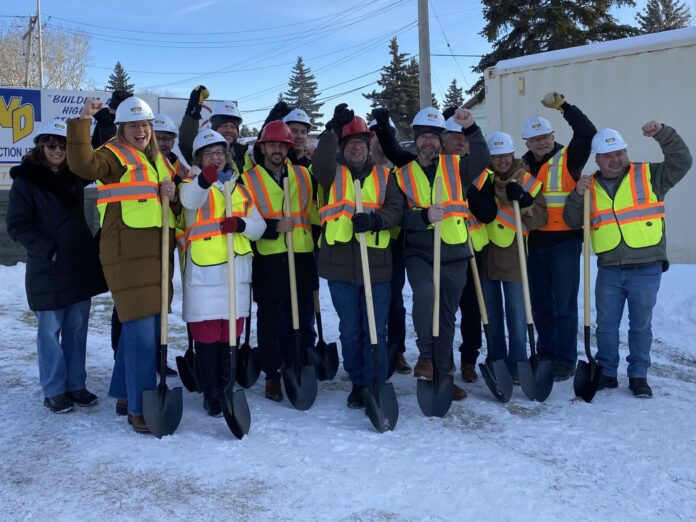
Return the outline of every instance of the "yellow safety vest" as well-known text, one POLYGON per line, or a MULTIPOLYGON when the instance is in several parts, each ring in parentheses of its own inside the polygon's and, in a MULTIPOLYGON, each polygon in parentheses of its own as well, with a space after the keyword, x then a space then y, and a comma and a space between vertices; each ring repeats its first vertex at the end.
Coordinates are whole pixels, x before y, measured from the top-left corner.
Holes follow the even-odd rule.
MULTIPOLYGON (((330 189, 327 204, 321 207, 320 212, 322 225, 326 225, 324 237, 329 245, 333 245, 335 242, 344 243, 350 242, 355 236, 353 230, 352 217, 356 211, 354 181, 349 168, 344 165, 337 165, 335 178, 330 189)), ((389 174, 389 170, 382 167, 374 166, 363 182, 361 189, 362 202, 365 212, 375 211, 383 206, 386 194, 386 190, 389 174)), ((390 240, 390 231, 386 229, 376 232, 372 231, 365 233, 366 245, 373 248, 387 248, 390 240)))
POLYGON ((563 147, 556 152, 540 169, 536 177, 542 184, 542 190, 547 206, 547 212, 548 218, 546 224, 538 228, 539 231, 566 231, 570 229, 563 219, 563 211, 568 194, 575 188, 576 182, 571 175, 567 167, 567 147, 563 147))
POLYGON ((641 248, 653 246, 659 243, 663 236, 665 211, 664 204, 652 190, 650 163, 631 163, 628 173, 622 179, 613 200, 601 184, 596 181, 597 175, 593 176, 590 184, 591 196, 590 236, 594 252, 598 254, 612 250, 618 246, 622 238, 630 248, 641 248))
MULTIPOLYGON (((516 229, 515 218, 513 209, 511 205, 503 205, 500 199, 496 197, 496 202, 498 209, 496 218, 493 222, 486 224, 486 228, 489 240, 494 244, 502 248, 506 248, 510 246, 515 239, 516 229)), ((524 190, 534 197, 542 190, 542 183, 528 172, 524 176, 523 180, 521 184, 524 190)), ((488 169, 487 172, 492 182, 494 182, 495 174, 493 170, 488 169)), ((527 236, 528 232, 526 226, 522 223, 523 236, 527 236)))
MULTIPOLYGON (((300 253, 313 252, 313 247, 309 210, 312 194, 312 186, 309 173, 306 168, 292 164, 286 160, 286 165, 288 173, 291 209, 291 215, 294 221, 293 238, 294 251, 300 253)), ((283 217, 284 192, 275 180, 260 164, 244 173, 242 177, 244 184, 249 190, 252 200, 262 216, 266 219, 279 219, 283 217)), ((287 252, 285 234, 281 234, 275 239, 260 239, 256 241, 256 247, 259 254, 268 255, 287 252)))
MULTIPOLYGON (((444 212, 441 228, 441 239, 448 244, 459 244, 467 242, 467 230, 465 222, 469 215, 468 205, 463 195, 462 186, 459 171, 459 155, 440 155, 434 180, 432 185, 418 163, 414 161, 397 170, 396 175, 397 182, 406 196, 410 208, 426 208, 435 203, 435 181, 438 177, 442 179, 442 204, 444 212)), ((434 228, 432 224, 427 228, 434 228)))
MULTIPOLYGON (((489 244, 489 239, 485 225, 479 221, 470 212, 470 214, 466 221, 468 232, 471 237, 473 247, 475 252, 480 252, 485 246, 489 244)), ((471 184, 479 190, 481 190, 489 176, 488 170, 484 170, 471 184)))
MULTIPOLYGON (((111 140, 102 147, 113 153, 125 170, 119 181, 115 183, 104 184, 100 181, 97 182, 98 190, 97 208, 100 215, 100 226, 103 225, 107 205, 113 203, 120 203, 121 217, 125 225, 131 228, 149 228, 162 226, 162 211, 159 193, 159 185, 163 180, 172 179, 173 172, 168 161, 158 152, 154 167, 144 154, 133 147, 118 140, 111 140)), ((175 218, 170 208, 169 227, 175 228, 175 218)))

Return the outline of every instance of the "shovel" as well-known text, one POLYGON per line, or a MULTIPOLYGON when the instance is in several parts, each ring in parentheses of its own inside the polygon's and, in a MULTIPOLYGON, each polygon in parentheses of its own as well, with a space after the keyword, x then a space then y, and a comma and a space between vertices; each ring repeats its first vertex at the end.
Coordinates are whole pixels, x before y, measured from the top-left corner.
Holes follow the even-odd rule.
POLYGON ((168 335, 168 318, 169 262, 169 198, 162 195, 161 200, 162 209, 161 274, 160 344, 160 381, 155 390, 144 390, 142 395, 143 407, 143 415, 147 426, 152 434, 158 438, 175 432, 181 420, 183 411, 182 388, 177 387, 170 390, 166 384, 166 370, 168 335))
MULTIPOLYGON (((374 309, 368 255, 364 232, 357 234, 359 241, 365 300, 367 311, 373 368, 373 381, 371 387, 366 385, 362 391, 362 395, 366 413, 372 424, 380 433, 393 430, 398 420, 398 404, 392 382, 380 385, 380 369, 374 309)), ((363 212, 360 181, 355 179, 354 183, 356 210, 359 213, 363 212)))
MULTIPOLYGON (((298 410, 307 410, 313 405, 317 394, 317 377, 314 365, 304 364, 306 350, 302 344, 302 337, 299 322, 296 275, 294 254, 293 233, 291 229, 286 234, 286 243, 288 251, 288 259, 291 305, 294 348, 292 356, 288 357, 289 363, 282 368, 282 375, 286 393, 291 404, 298 410)), ((286 176, 283 180, 284 196, 284 217, 291 217, 289 186, 288 178, 286 176)))
POLYGON ((544 402, 549 395, 553 386, 553 379, 550 360, 544 361, 538 361, 535 345, 535 333, 532 315, 526 263, 526 254, 520 210, 518 201, 514 200, 512 202, 515 216, 516 234, 523 290, 523 294, 528 336, 531 354, 528 360, 517 362, 520 384, 523 391, 529 400, 544 402))
POLYGON ((320 307, 319 294, 319 290, 313 291, 314 309, 318 334, 318 341, 315 350, 318 358, 318 362, 315 366, 318 381, 331 380, 335 377, 337 372, 339 363, 337 347, 336 342, 326 343, 323 336, 323 330, 320 307))
POLYGON ((183 356, 176 356, 176 363, 180 379, 187 391, 192 392, 202 392, 202 388, 196 374, 195 355, 193 344, 193 340, 187 324, 188 347, 183 356))
POLYGON ((260 374, 260 364, 257 349, 252 348, 249 342, 250 338, 251 318, 249 315, 245 320, 245 328, 244 341, 237 351, 236 370, 236 379, 240 386, 247 389, 254 385, 260 374))
MULTIPOLYGON (((513 388, 512 379, 504 359, 492 361, 488 357, 484 363, 479 364, 479 368, 483 377, 484 381, 491 392, 497 399, 504 403, 509 401, 511 397, 513 388)), ((481 286, 477 262, 474 254, 470 261, 472 265, 471 268, 479 308, 481 315, 486 343, 490 353, 490 345, 489 328, 487 312, 481 286)), ((470 234, 467 239, 469 248, 473 254, 474 250, 470 234)))
MULTIPOLYGON (((236 438, 240 439, 249 432, 251 420, 250 412, 244 390, 234 390, 236 374, 236 292, 235 265, 234 240, 234 233, 227 233, 226 237, 228 258, 227 263, 228 287, 228 295, 229 303, 228 310, 229 328, 230 372, 229 382, 224 390, 224 399, 222 403, 223 416, 230 430, 236 438)), ((224 182, 225 212, 226 217, 232 217, 231 184, 229 180, 224 182)))
MULTIPOLYGON (((433 277, 434 292, 432 329, 433 343, 432 349, 433 353, 433 380, 417 379, 417 401, 423 413, 428 417, 434 416, 443 417, 450 408, 452 400, 453 377, 447 373, 447 369, 438 367, 437 358, 439 347, 440 272, 441 244, 441 221, 437 221, 434 226, 433 277)), ((436 196, 436 203, 441 204, 442 196, 441 178, 436 178, 435 182, 436 196)))
POLYGON ((597 391, 602 372, 602 368, 592 356, 590 344, 590 233, 590 193, 589 189, 584 192, 583 219, 583 245, 584 279, 584 346, 588 362, 578 360, 574 381, 574 394, 587 402, 591 402, 597 391))

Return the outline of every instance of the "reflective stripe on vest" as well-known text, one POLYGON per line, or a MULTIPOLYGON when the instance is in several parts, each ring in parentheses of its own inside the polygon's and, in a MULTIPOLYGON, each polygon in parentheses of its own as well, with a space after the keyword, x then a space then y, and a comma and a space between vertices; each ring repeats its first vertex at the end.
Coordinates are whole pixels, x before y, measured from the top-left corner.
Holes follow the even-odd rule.
MULTIPOLYGON (((466 222, 468 232, 471 237, 473 247, 475 252, 480 252, 489 242, 487 230, 484 224, 479 221, 471 213, 466 222)), ((486 168, 472 183, 480 192, 489 176, 488 170, 486 168)))
POLYGON ((543 185, 543 192, 547 207, 547 212, 548 218, 546 224, 539 228, 540 231, 562 231, 571 229, 565 223, 562 216, 566 198, 570 192, 575 187, 576 183, 567 168, 567 147, 563 147, 556 152, 540 169, 536 177, 543 185))
POLYGON ((596 175, 592 177, 590 186, 591 196, 590 234, 594 252, 599 254, 616 248, 622 239, 630 248, 642 248, 657 245, 663 237, 665 210, 664 204, 652 190, 650 163, 632 163, 628 172, 621 181, 613 200, 601 184, 596 181, 596 175))
MULTIPOLYGON (((469 216, 468 204, 463 196, 461 181, 459 174, 459 156, 453 155, 440 155, 436 172, 435 178, 442 177, 442 202, 444 213, 441 230, 443 242, 450 244, 460 244, 467 242, 467 233, 465 221, 469 216)), ((432 185, 421 167, 415 160, 405 166, 397 170, 396 176, 397 182, 406 196, 408 204, 411 209, 426 208, 430 206, 435 199, 434 179, 432 185)), ((432 223, 428 228, 433 228, 432 223)))
MULTIPOLYGON (((337 165, 335 178, 330 189, 327 204, 320 209, 322 224, 326 226, 323 236, 327 243, 332 245, 336 242, 347 243, 355 237, 353 230, 352 217, 356 213, 354 180, 349 169, 343 165, 337 165)), ((372 170, 362 183, 361 194, 365 212, 375 211, 382 207, 384 203, 389 174, 389 170, 383 167, 373 166, 372 170)), ((365 234, 366 243, 368 247, 377 248, 385 248, 389 245, 390 235, 389 230, 382 230, 377 232, 371 231, 365 234)))
MULTIPOLYGON (((516 232, 516 227, 514 211, 511 205, 504 205, 500 199, 496 196, 496 204, 498 208, 496 217, 494 221, 486 225, 487 234, 490 242, 502 248, 506 248, 510 246, 514 240, 516 232)), ((534 197, 543 189, 540 181, 526 171, 521 184, 524 191, 534 197)), ((495 172, 489 169, 487 172, 493 183, 495 176, 495 172)), ((527 228, 522 222, 522 227, 523 237, 528 235, 527 228)))
MULTIPOLYGON (((162 227, 162 211, 159 196, 159 185, 161 181, 172 178, 173 172, 168 161, 158 152, 154 167, 149 161, 145 155, 133 147, 118 140, 111 140, 102 147, 111 152, 125 169, 118 183, 104 184, 98 180, 98 193, 97 206, 100 216, 100 225, 103 225, 107 204, 119 203, 123 222, 130 228, 139 228, 162 227)), ((170 209, 169 227, 174 228, 176 223, 174 216, 170 209)))
MULTIPOLYGON (((309 173, 306 168, 291 164, 286 160, 289 182, 291 213, 294 222, 293 237, 294 250, 299 253, 313 252, 313 245, 309 209, 312 193, 312 187, 309 173)), ((282 188, 262 166, 258 165, 242 174, 244 184, 249 190, 253 202, 264 219, 282 219, 283 213, 284 192, 282 188)), ((281 234, 275 239, 260 239, 256 241, 257 252, 262 255, 268 255, 287 252, 287 247, 285 241, 285 234, 281 234)))

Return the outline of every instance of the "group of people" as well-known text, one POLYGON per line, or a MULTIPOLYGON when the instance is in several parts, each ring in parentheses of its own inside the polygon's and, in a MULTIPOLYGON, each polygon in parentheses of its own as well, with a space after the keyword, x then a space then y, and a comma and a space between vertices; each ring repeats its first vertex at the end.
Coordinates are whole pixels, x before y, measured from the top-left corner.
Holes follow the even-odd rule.
MULTIPOLYGON (((540 116, 530 117, 521 132, 528 150, 518 158, 512 135, 497 131, 484 135, 466 108, 422 109, 413 117, 413 151, 401 147, 387 109, 375 109, 369 124, 343 104, 337 106, 310 158, 307 143, 311 122, 304 110, 279 103, 271 110, 252 151, 238 142, 242 117, 235 102, 216 103, 207 125, 200 126, 201 110, 209 94, 204 86, 194 88, 180 126, 128 93, 115 93, 109 108, 89 98, 77 119, 44 123, 34 138, 36 146, 11 173, 13 180, 7 217, 8 234, 27 248, 27 297, 38 320, 37 351, 46 407, 58 413, 93 404, 97 398, 85 387, 86 336, 91 297, 109 288, 114 299, 113 341, 116 359, 109 392, 136 432, 148 432, 142 405, 143 390, 155 389, 160 329, 162 233, 170 235, 170 265, 177 246, 182 267, 183 317, 192 338, 203 391, 203 406, 211 417, 222 414, 225 387, 230 383, 230 335, 240 336, 255 301, 258 345, 267 399, 282 401, 281 370, 288 362, 293 346, 288 238, 292 236, 301 342, 305 349, 314 345, 314 299, 319 277, 326 279, 338 320, 343 363, 352 383, 346 406, 363 409, 363 388, 389 380, 390 352, 396 359, 396 372, 411 372, 405 357, 406 317, 402 293, 407 276, 413 295, 412 316, 419 356, 412 373, 418 379, 432 380, 436 373, 455 375, 454 348, 457 310, 461 310, 460 372, 464 382, 474 382, 482 343, 481 323, 470 259, 475 255, 489 324, 487 361, 504 360, 515 383, 518 362, 526 359, 527 325, 521 280, 528 277, 539 359, 551 361, 554 380, 571 378, 577 359, 578 310, 584 193, 590 190, 591 240, 599 265, 596 288, 598 361, 603 369, 599 389, 618 387, 619 326, 625 302, 629 308, 628 386, 638 398, 653 396, 646 377, 650 365, 651 319, 662 272, 667 269, 663 197, 691 168, 691 153, 674 129, 651 120, 643 126, 643 134, 658 141, 665 157, 662 163, 631 163, 623 137, 614 129, 597 130, 581 110, 553 91, 542 98, 543 107, 560 111, 574 133, 568 145, 557 143, 551 122, 540 116), (89 233, 82 212, 82 187, 96 180, 101 229, 97 240, 89 233), (359 240, 366 240, 374 317, 368 317, 359 240), (520 229, 526 243, 528 272, 523 274, 515 239, 520 229), (233 234, 235 282, 228 281, 227 234, 233 234), (439 295, 438 338, 432 337, 434 296, 439 295), (89 132, 94 117, 107 142, 95 143, 89 132), (591 176, 580 176, 592 153, 599 168, 591 176), (373 367, 370 321, 377 334, 377 367, 373 367), (228 291, 235 288, 236 316, 231 324, 228 291), (169 230, 162 231, 164 197, 169 203, 169 230), (188 169, 172 150, 177 138, 188 169), (519 206, 522 224, 518 229, 512 206, 519 206), (440 289, 434 289, 434 269, 439 271, 440 289), (438 267, 433 267, 435 246, 440 251, 438 267)), ((452 399, 466 399, 466 390, 454 384, 452 399)))

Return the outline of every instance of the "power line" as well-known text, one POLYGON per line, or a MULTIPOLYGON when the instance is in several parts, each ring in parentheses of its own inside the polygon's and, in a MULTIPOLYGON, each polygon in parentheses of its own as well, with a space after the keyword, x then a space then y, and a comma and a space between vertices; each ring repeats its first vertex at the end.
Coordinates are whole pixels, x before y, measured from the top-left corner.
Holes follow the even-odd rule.
POLYGON ((461 75, 463 80, 468 87, 471 87, 453 52, 450 44, 445 33, 444 28, 441 22, 434 5, 433 1, 429 0, 430 7, 431 7, 435 16, 444 38, 447 46, 450 51, 452 57, 461 75))

